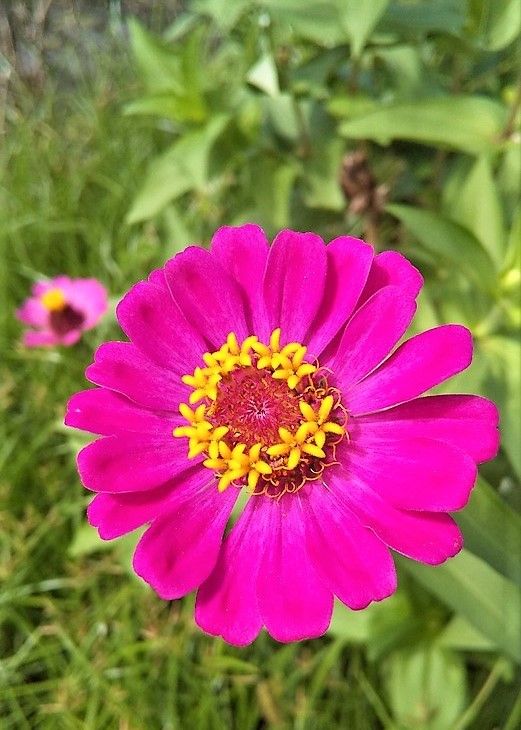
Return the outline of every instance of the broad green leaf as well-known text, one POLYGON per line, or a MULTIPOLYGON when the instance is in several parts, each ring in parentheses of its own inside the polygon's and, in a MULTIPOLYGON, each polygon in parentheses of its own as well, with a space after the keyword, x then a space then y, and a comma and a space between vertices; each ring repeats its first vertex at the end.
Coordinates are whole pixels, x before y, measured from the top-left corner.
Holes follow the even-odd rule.
POLYGON ((129 23, 130 34, 133 52, 148 92, 144 99, 137 99, 125 106, 126 114, 158 114, 179 121, 189 121, 202 122, 207 116, 208 112, 203 96, 203 87, 204 77, 201 70, 201 52, 204 28, 196 29, 182 44, 170 45, 147 31, 133 18, 129 23))
POLYGON ((411 606, 405 594, 400 590, 392 596, 384 601, 371 604, 366 609, 359 611, 350 610, 340 602, 336 602, 332 622, 328 632, 338 637, 354 643, 368 643, 368 653, 371 659, 375 660, 389 649, 395 642, 397 637, 403 640, 403 636, 410 632, 413 619, 411 606))
POLYGON ((387 144, 396 139, 408 140, 431 145, 456 149, 473 154, 480 154, 495 149, 506 118, 506 110, 500 103, 484 97, 456 96, 432 98, 382 108, 363 117, 358 117, 341 124, 339 130, 342 135, 349 138, 374 140, 381 144, 387 144))
POLYGON ((306 191, 304 197, 306 205, 312 208, 321 208, 336 211, 345 209, 346 203, 341 191, 338 179, 338 175, 345 146, 344 141, 334 138, 330 141, 322 143, 305 166, 305 183, 306 191))
POLYGON ((236 25, 241 16, 248 8, 254 4, 252 0, 197 0, 193 4, 195 10, 203 14, 209 15, 220 30, 227 32, 236 25))
POLYGON ((501 574, 521 586, 521 516, 514 511, 481 476, 472 493, 468 505, 460 512, 454 515, 463 532, 466 547, 473 553, 485 561, 501 574))
POLYGON ((416 34, 425 32, 440 31, 451 33, 458 33, 462 28, 465 21, 465 8, 461 0, 422 0, 422 2, 414 3, 407 0, 391 3, 384 16, 382 24, 385 28, 416 34))
POLYGON ((333 49, 320 50, 318 54, 306 60, 294 70, 291 76, 291 84, 292 88, 295 93, 308 93, 321 97, 319 98, 329 97, 328 81, 331 75, 336 72, 337 68, 345 60, 345 49, 341 47, 331 48, 333 49))
POLYGON ((521 8, 518 0, 471 0, 470 4, 472 29, 481 46, 492 51, 500 50, 516 39, 521 31, 521 8))
POLYGON ((413 648, 396 651, 384 664, 384 680, 386 692, 395 719, 402 730, 446 730, 452 726, 466 704, 467 684, 465 666, 462 658, 454 652, 435 645, 424 643, 413 648))
POLYGON ((83 523, 76 531, 67 552, 70 557, 75 558, 85 555, 89 555, 98 551, 112 549, 115 545, 110 541, 105 541, 100 538, 96 529, 89 524, 83 523))
POLYGON ((127 216, 127 222, 131 224, 150 218, 160 211, 169 202, 194 189, 202 190, 207 182, 209 155, 213 144, 226 125, 228 119, 223 114, 214 118, 205 128, 185 134, 165 153, 154 160, 150 164, 142 189, 138 194, 127 216))
POLYGON ((159 93, 173 90, 180 95, 184 94, 180 61, 172 48, 148 31, 136 20, 136 19, 130 18, 129 23, 130 40, 133 52, 144 81, 150 91, 154 93, 159 93))
POLYGON ((179 40, 192 30, 200 21, 197 15, 186 12, 177 17, 171 25, 166 30, 164 34, 164 39, 169 42, 174 42, 179 40))
POLYGON ((345 41, 345 32, 341 25, 338 10, 333 2, 309 0, 264 0, 263 4, 271 15, 276 24, 286 24, 293 33, 324 47, 332 47, 345 41))
POLYGON ((273 232, 279 229, 288 227, 290 215, 290 205, 293 188, 298 172, 298 167, 290 162, 281 162, 270 158, 260 160, 258 165, 252 169, 252 173, 254 181, 253 194, 257 209, 257 214, 260 218, 260 222, 273 232))
POLYGON ((521 261, 521 204, 515 213, 508 240, 504 264, 506 290, 508 291, 512 288, 509 284, 508 278, 513 278, 512 285, 517 285, 516 294, 520 283, 521 261))
POLYGON ((209 671, 213 676, 216 674, 247 675, 256 674, 261 670, 256 665, 246 661, 237 657, 214 654, 208 654, 204 659, 202 666, 204 670, 209 671))
POLYGON ((180 210, 181 206, 172 205, 166 207, 163 213, 163 219, 167 235, 167 242, 163 250, 164 256, 172 256, 183 250, 186 246, 194 244, 197 240, 196 234, 187 224, 180 210))
POLYGON ((132 557, 135 547, 143 530, 143 528, 113 540, 104 540, 99 537, 97 530, 88 524, 83 524, 77 530, 72 542, 69 547, 67 553, 69 557, 74 558, 90 555, 96 552, 111 550, 119 562, 130 575, 139 580, 132 568, 132 557))
POLYGON ((371 0, 371 2, 359 2, 359 0, 336 0, 341 23, 345 30, 350 42, 352 53, 355 58, 359 57, 371 35, 375 27, 389 4, 389 0, 371 0))
POLYGON ((264 92, 270 96, 277 96, 280 92, 277 70, 275 62, 271 54, 266 54, 249 70, 247 77, 247 81, 252 85, 264 92))
POLYGON ((518 206, 521 199, 521 140, 518 135, 517 138, 512 138, 506 143, 506 147, 497 176, 498 183, 505 206, 507 216, 509 220, 518 206))
POLYGON ((386 209, 400 220, 413 235, 430 251, 437 256, 441 256, 448 264, 456 266, 458 271, 477 284, 484 290, 490 292, 494 290, 497 279, 494 269, 494 265, 489 255, 477 239, 468 231, 459 225, 435 213, 410 206, 395 204, 390 204, 386 209))
POLYGON ((497 648, 512 658, 521 663, 521 593, 518 587, 498 573, 488 564, 466 549, 440 566, 427 566, 407 559, 399 558, 399 564, 424 586, 458 614, 462 616, 487 638, 494 642, 497 648))
POLYGON ((518 475, 521 479, 521 343, 518 338, 501 336, 484 337, 482 347, 489 366, 489 377, 484 381, 482 392, 498 404, 501 415, 501 443, 518 475))
POLYGON ((270 122, 277 134, 284 138, 293 142, 298 140, 300 132, 300 128, 296 105, 298 101, 288 94, 281 94, 274 97, 266 97, 263 99, 265 108, 270 122))
POLYGON ((498 268, 500 268, 504 256, 505 242, 505 236, 503 212, 496 184, 492 172, 489 160, 486 156, 482 156, 475 162, 461 188, 450 216, 474 234, 488 252, 498 268))
POLYGON ((455 650, 472 651, 491 651, 495 650, 494 644, 471 624, 460 616, 455 615, 436 640, 440 646, 455 650))
POLYGON ((177 142, 168 150, 150 163, 141 190, 135 198, 126 218, 127 223, 131 224, 146 220, 155 215, 171 201, 186 193, 194 187, 194 180, 191 172, 183 163, 182 149, 187 145, 181 142, 190 142, 190 134, 181 141, 177 142))
POLYGON ((377 48, 374 52, 374 57, 383 63, 387 69, 392 81, 393 86, 396 88, 401 98, 416 98, 417 94, 424 88, 425 82, 425 70, 422 61, 420 49, 412 45, 398 45, 387 48, 377 48))
POLYGON ((129 116, 146 115, 157 116, 172 120, 176 122, 182 121, 199 122, 203 121, 207 115, 207 109, 203 100, 199 98, 183 96, 171 92, 169 93, 158 94, 137 99, 125 105, 123 113, 129 116))
POLYGON ((367 96, 355 95, 346 95, 342 96, 333 96, 327 105, 327 110, 331 115, 340 119, 352 119, 360 116, 364 116, 373 111, 377 108, 377 104, 374 99, 367 96))
POLYGON ((363 611, 351 611, 345 606, 339 602, 336 602, 332 620, 329 628, 328 633, 353 643, 366 643, 370 636, 370 618, 371 606, 363 611))

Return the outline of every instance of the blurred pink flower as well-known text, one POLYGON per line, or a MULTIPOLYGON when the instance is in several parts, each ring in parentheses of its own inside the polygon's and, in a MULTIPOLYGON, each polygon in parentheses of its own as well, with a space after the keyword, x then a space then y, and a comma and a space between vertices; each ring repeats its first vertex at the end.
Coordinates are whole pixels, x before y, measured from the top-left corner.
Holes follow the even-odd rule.
POLYGON ((66 276, 59 276, 49 281, 34 283, 32 290, 32 294, 16 312, 18 319, 31 328, 24 333, 23 342, 27 347, 52 346, 58 345, 71 346, 80 339, 83 331, 93 329, 107 309, 108 300, 106 288, 97 279, 72 279, 66 276))
POLYGON ((442 325, 400 343, 414 315, 423 277, 399 252, 377 253, 363 241, 343 236, 326 245, 316 234, 282 231, 270 247, 262 229, 249 225, 216 231, 210 251, 190 247, 130 290, 117 307, 117 317, 130 342, 106 342, 98 350, 86 376, 99 387, 76 394, 69 403, 66 424, 102 436, 79 453, 78 466, 84 486, 97 493, 87 513, 103 539, 111 539, 148 524, 134 555, 134 569, 165 599, 176 599, 198 588, 195 618, 202 629, 240 646, 253 641, 263 626, 280 642, 320 636, 328 629, 335 595, 352 609, 361 609, 394 593, 397 575, 389 548, 420 562, 436 565, 455 555, 462 548, 462 535, 449 513, 465 506, 476 478, 476 464, 494 456, 498 447, 498 412, 492 402, 474 395, 422 395, 468 366, 472 358, 471 332, 457 324, 442 325), (241 488, 248 498, 243 512, 227 535, 226 530, 241 488))

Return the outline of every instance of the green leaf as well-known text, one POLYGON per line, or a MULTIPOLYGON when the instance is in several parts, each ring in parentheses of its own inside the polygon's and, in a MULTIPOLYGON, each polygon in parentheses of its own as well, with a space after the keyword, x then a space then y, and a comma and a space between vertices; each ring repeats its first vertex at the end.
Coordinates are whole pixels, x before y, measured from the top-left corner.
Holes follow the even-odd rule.
POLYGON ((173 93, 164 93, 144 97, 136 100, 125 105, 124 110, 124 114, 129 116, 148 115, 158 116, 178 122, 178 121, 201 122, 206 118, 207 112, 206 106, 202 99, 177 95, 173 93))
POLYGON ((387 48, 376 48, 374 52, 374 57, 385 65, 392 79, 392 84, 396 89, 400 97, 415 99, 422 90, 425 84, 425 69, 422 63, 421 52, 419 48, 411 45, 397 45, 387 48))
POLYGON ((282 137, 293 142, 298 140, 300 132, 299 121, 297 115, 296 103, 298 103, 290 94, 280 94, 274 97, 266 97, 263 99, 268 118, 276 133, 282 137))
POLYGON ((473 165, 467 177, 459 191, 451 213, 451 217, 472 232, 488 252, 499 269, 504 258, 505 236, 503 213, 496 183, 493 176, 489 160, 486 156, 481 156, 473 165))
POLYGON ((108 550, 114 547, 113 543, 109 541, 105 541, 100 538, 96 529, 88 524, 83 523, 76 531, 67 552, 70 557, 75 558, 85 555, 89 555, 100 550, 108 550))
POLYGON ((175 91, 179 94, 183 95, 183 87, 180 61, 174 52, 172 48, 145 29, 135 18, 131 18, 128 25, 133 53, 144 81, 148 89, 153 92, 175 91))
POLYGON ((398 557, 399 564, 424 586, 458 614, 462 616, 487 638, 494 642, 497 648, 512 658, 521 663, 521 593, 515 585, 498 573, 488 564, 466 549, 442 565, 436 566, 428 566, 398 557))
POLYGON ((521 586, 521 562, 518 558, 521 554, 521 518, 509 505, 505 503, 494 489, 486 482, 484 478, 480 477, 473 491, 469 502, 465 509, 455 515, 456 520, 461 528, 465 539, 465 545, 470 551, 485 561, 501 574, 521 586))
POLYGON ((521 341, 512 337, 495 336, 484 338, 481 344, 489 366, 489 376, 483 383, 483 393, 495 401, 498 405, 501 415, 501 422, 502 446, 505 450, 513 467, 521 479, 521 341))
POLYGON ((269 158, 265 158, 252 168, 253 184, 253 196, 256 203, 257 216, 259 216, 261 224, 263 224, 272 232, 289 226, 290 205, 293 188, 298 172, 298 167, 291 162, 283 162, 269 158))
POLYGON ((327 106, 327 110, 333 116, 342 119, 350 119, 366 115, 378 107, 375 100, 367 96, 358 95, 332 96, 327 106))
POLYGON ((514 278, 514 285, 517 284, 516 293, 518 289, 520 281, 521 263, 521 204, 515 212, 508 240, 504 264, 505 276, 507 278, 506 285, 506 290, 510 289, 508 279, 508 277, 514 278))
POLYGON ((247 80, 249 83, 272 97, 277 96, 280 92, 277 70, 275 62, 271 54, 266 54, 251 68, 247 75, 247 80))
POLYGON ((403 139, 431 145, 456 149, 473 154, 479 154, 496 149, 499 143, 499 136, 506 119, 506 110, 500 103, 484 97, 458 96, 436 97, 383 108, 362 117, 358 117, 341 124, 339 130, 342 135, 349 138, 374 140, 381 144, 386 144, 395 139, 403 139))
POLYGON ((346 203, 341 191, 338 179, 339 170, 345 147, 344 141, 334 138, 320 145, 306 165, 305 170, 306 174, 305 179, 306 190, 304 199, 307 206, 313 208, 321 208, 334 211, 340 211, 345 209, 346 203))
POLYGON ((220 30, 224 32, 228 32, 235 26, 242 15, 247 9, 253 5, 252 0, 197 0, 193 4, 195 10, 201 13, 209 15, 220 30))
POLYGON ((521 31, 521 9, 518 0, 480 0, 474 0, 470 3, 472 30, 476 36, 479 44, 488 50, 495 51, 502 49, 514 41, 521 31))
POLYGON ((371 2, 359 2, 359 0, 337 0, 337 4, 340 20, 350 40, 351 49, 354 57, 358 58, 363 50, 375 27, 389 4, 389 0, 371 0, 371 2))
POLYGON ((187 133, 168 150, 150 163, 143 186, 135 199, 126 219, 129 224, 149 219, 165 207, 167 203, 174 200, 190 190, 203 190, 208 180, 208 161, 212 145, 223 130, 228 120, 227 116, 221 115, 216 117, 203 129, 187 133))
POLYGON ((234 675, 246 675, 257 674, 260 670, 256 665, 236 657, 221 655, 208 655, 204 660, 203 668, 214 675, 224 673, 234 675))
POLYGON ((336 601, 332 620, 329 628, 328 633, 343 639, 352 643, 366 643, 370 636, 371 613, 372 605, 363 611, 351 611, 342 603, 336 601))
POLYGON ((511 219, 518 205, 521 198, 521 139, 519 137, 507 140, 504 153, 497 176, 499 187, 506 210, 507 218, 511 219))
POLYGON ((394 717, 399 724, 400 729, 420 730, 448 730, 466 705, 467 685, 465 666, 462 658, 451 651, 435 645, 421 644, 416 647, 395 652, 384 665, 384 683, 394 717))
POLYGON ((449 623, 438 637, 436 642, 441 646, 455 650, 472 651, 490 651, 495 650, 494 644, 466 620, 460 616, 454 616, 449 623))
POLYGON ((370 661, 377 661, 393 649, 406 643, 414 641, 424 630, 424 618, 414 615, 410 602, 405 592, 399 589, 394 595, 384 601, 372 604, 362 611, 352 611, 339 602, 336 603, 331 625, 328 633, 350 642, 366 644, 366 652, 370 661))
POLYGON ((386 11, 383 20, 383 25, 398 32, 421 33, 438 31, 457 34, 463 27, 465 20, 465 8, 461 0, 424 0, 418 3, 412 3, 407 0, 403 2, 393 2, 386 11))
POLYGON ((345 32, 341 25, 338 11, 333 2, 317 2, 313 0, 264 0, 264 5, 274 20, 276 24, 286 24, 290 31, 298 36, 310 40, 323 47, 332 47, 345 41, 345 32))
POLYGON ((469 232, 459 225, 435 213, 410 206, 395 204, 387 205, 386 210, 400 220, 420 242, 426 248, 437 256, 441 256, 448 264, 456 266, 459 271, 477 284, 484 290, 488 292, 494 291, 497 281, 493 263, 489 255, 477 239, 469 232))

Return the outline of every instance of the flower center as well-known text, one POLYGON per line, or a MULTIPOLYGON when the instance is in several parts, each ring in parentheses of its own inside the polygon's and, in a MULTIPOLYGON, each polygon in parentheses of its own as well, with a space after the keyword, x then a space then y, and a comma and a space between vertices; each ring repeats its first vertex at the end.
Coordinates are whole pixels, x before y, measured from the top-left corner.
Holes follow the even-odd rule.
POLYGON ((184 403, 180 405, 180 412, 188 424, 174 429, 174 437, 188 437, 188 458, 205 453, 204 465, 215 472, 220 492, 231 485, 248 487, 252 494, 263 494, 278 498, 285 493, 296 492, 308 481, 318 479, 325 468, 335 462, 335 447, 346 433, 347 414, 341 403, 338 391, 329 385, 326 372, 319 366, 305 361, 306 347, 296 342, 280 346, 281 329, 275 329, 267 346, 252 335, 240 344, 232 332, 220 349, 203 355, 204 367, 197 367, 192 375, 184 375, 182 381, 193 389, 188 401, 195 409, 184 403))
POLYGON ((82 325, 84 321, 84 315, 67 304, 60 310, 51 311, 49 317, 50 326, 56 334, 63 336, 76 329, 82 325))
POLYGON ((41 297, 41 303, 49 312, 53 312, 61 310, 66 306, 66 299, 61 289, 57 288, 52 288, 43 293, 41 297))

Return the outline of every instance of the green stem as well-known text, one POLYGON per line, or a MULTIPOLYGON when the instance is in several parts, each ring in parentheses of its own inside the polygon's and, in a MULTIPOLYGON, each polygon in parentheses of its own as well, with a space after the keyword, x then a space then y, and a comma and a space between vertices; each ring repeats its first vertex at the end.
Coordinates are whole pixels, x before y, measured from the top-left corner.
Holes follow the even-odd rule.
POLYGON ((515 728, 519 728, 521 723, 521 691, 518 695, 513 707, 505 724, 502 730, 515 730, 515 728))
POLYGON ((501 656, 495 663, 483 685, 468 708, 464 712, 454 726, 452 730, 464 730, 475 718, 493 691, 501 677, 504 667, 504 660, 501 656))

